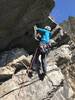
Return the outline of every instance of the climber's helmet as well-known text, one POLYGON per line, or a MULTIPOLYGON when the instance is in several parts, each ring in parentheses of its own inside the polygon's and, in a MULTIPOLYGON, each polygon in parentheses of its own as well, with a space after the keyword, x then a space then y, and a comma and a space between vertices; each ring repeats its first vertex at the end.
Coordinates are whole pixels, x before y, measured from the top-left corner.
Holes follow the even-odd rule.
POLYGON ((49 26, 45 26, 45 29, 49 30, 50 31, 51 31, 51 27, 49 26))

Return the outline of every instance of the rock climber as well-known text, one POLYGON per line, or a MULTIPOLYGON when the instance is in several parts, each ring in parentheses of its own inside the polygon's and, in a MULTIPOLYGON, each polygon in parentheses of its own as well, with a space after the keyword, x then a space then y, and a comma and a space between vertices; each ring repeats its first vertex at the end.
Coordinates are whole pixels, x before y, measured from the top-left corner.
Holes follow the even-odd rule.
POLYGON ((35 25, 34 27, 35 39, 39 41, 39 47, 37 48, 36 57, 35 56, 36 63, 39 59, 40 63, 40 67, 38 69, 39 74, 45 75, 46 73, 46 65, 47 67, 46 60, 46 56, 49 46, 50 48, 49 42, 52 37, 51 27, 50 26, 46 26, 43 28, 39 28, 35 25))
MULTIPOLYGON (((61 39, 62 35, 63 37, 63 32, 62 28, 58 25, 52 30, 50 26, 45 26, 44 28, 40 28, 35 25, 34 28, 34 35, 35 39, 39 42, 39 44, 38 48, 37 48, 35 53, 33 57, 33 60, 35 60, 35 63, 39 62, 39 67, 37 69, 38 73, 44 76, 46 75, 46 69, 47 65, 46 60, 46 55, 48 50, 51 46, 50 41, 53 37, 53 35, 56 36, 59 32, 59 37, 57 37, 61 39)), ((30 69, 32 69, 32 64, 31 67, 30 69)), ((54 42, 56 43, 55 40, 54 42)))

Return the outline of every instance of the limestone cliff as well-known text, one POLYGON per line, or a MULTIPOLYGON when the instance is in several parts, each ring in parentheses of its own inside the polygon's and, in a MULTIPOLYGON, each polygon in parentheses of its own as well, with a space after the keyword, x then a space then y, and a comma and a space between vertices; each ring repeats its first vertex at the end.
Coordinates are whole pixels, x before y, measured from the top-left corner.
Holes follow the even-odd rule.
MULTIPOLYGON (((48 1, 50 0, 43 1, 45 0, 35 0, 28 1, 30 0, 15 0, 11 1, 7 0, 1 0, 0 3, 0 10, 1 14, 0 19, 0 50, 8 49, 12 49, 10 50, 4 51, 1 53, 0 54, 0 100, 75 100, 75 43, 74 32, 75 34, 74 25, 74 18, 72 17, 69 18, 70 22, 66 21, 65 23, 67 24, 62 25, 67 32, 68 33, 64 35, 62 39, 62 43, 60 40, 55 47, 51 49, 46 58, 47 64, 47 73, 43 80, 40 80, 39 76, 36 70, 34 72, 33 70, 33 75, 30 79, 28 76, 26 72, 27 70, 27 65, 28 67, 30 63, 32 58, 32 55, 29 55, 27 51, 32 51, 33 45, 35 48, 35 41, 33 40, 32 33, 32 26, 37 23, 41 25, 41 23, 44 24, 45 18, 47 18, 48 15, 50 10, 52 9, 54 5, 54 1, 52 0, 48 1), (71 35, 70 32, 74 34, 71 35)), ((37 69, 38 65, 34 64, 35 69, 37 69)))

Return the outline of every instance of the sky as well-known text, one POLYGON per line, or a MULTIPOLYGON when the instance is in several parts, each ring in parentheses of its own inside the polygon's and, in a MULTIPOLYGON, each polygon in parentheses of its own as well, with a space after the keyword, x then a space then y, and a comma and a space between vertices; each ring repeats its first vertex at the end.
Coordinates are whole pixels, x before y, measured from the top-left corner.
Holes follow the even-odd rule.
POLYGON ((64 22, 63 21, 68 19, 69 16, 75 16, 75 0, 55 0, 55 6, 50 14, 50 15, 54 17, 54 20, 58 23, 64 22))

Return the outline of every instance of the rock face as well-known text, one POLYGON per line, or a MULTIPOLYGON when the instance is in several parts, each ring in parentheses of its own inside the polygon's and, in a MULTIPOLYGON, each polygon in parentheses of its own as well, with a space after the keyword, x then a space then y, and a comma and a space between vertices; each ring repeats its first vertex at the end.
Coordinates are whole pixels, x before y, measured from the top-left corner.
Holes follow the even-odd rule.
MULTIPOLYGON (((47 16, 49 12, 49 7, 50 9, 53 7, 54 1, 51 0, 51 1, 46 0, 46 2, 43 0, 35 0, 35 2, 31 0, 32 1, 23 1, 17 0, 9 1, 1 0, 0 3, 1 6, 0 6, 3 11, 3 13, 1 10, 0 23, 0 35, 0 50, 2 50, 6 48, 20 47, 22 46, 26 48, 25 49, 21 48, 17 48, 7 51, 4 52, 0 54, 0 100, 75 100, 75 52, 74 29, 75 29, 73 25, 74 25, 74 18, 70 17, 70 22, 64 22, 67 24, 64 24, 64 29, 69 31, 68 32, 74 33, 71 36, 70 33, 68 35, 64 36, 62 43, 57 45, 58 48, 54 48, 54 49, 50 51, 46 58, 47 64, 47 74, 44 79, 45 80, 40 80, 37 72, 35 71, 33 71, 33 77, 29 78, 26 72, 27 66, 29 66, 30 63, 32 58, 32 55, 28 55, 28 54, 26 51, 28 47, 29 51, 32 51, 33 46, 35 46, 35 42, 32 38, 32 26, 36 23, 45 23, 41 20, 43 19, 44 20, 47 16), (48 2, 51 5, 47 6, 48 2), (67 37, 66 39, 65 41, 65 37, 67 37), (27 41, 26 42, 26 43, 23 42, 27 41), (68 26, 71 25, 70 27, 68 26), (69 37, 70 35, 70 39, 69 37), (3 42, 3 46, 2 44, 3 42)), ((37 66, 35 65, 34 67, 36 68, 37 66)))
MULTIPOLYGON (((10 68, 10 72, 12 72, 14 73, 10 75, 12 76, 8 78, 10 79, 4 81, 0 86, 0 100, 31 100, 74 100, 74 93, 71 87, 71 83, 70 85, 68 81, 69 77, 67 80, 63 71, 64 68, 65 72, 66 72, 64 64, 67 65, 68 62, 70 62, 73 56, 69 45, 64 45, 56 49, 51 51, 46 58, 47 62, 47 74, 42 82, 39 78, 36 72, 33 72, 33 76, 34 77, 30 78, 27 76, 25 66, 23 67, 20 62, 25 60, 25 58, 24 56, 28 57, 30 55, 27 55, 25 51, 22 49, 17 49, 10 51, 11 53, 9 54, 10 62, 8 58, 7 61, 8 62, 5 66, 1 67, 6 69, 7 69, 7 66, 10 65, 8 68, 10 68), (14 69, 18 70, 16 72, 12 70, 14 69), (12 51, 14 55, 12 56, 10 56, 12 53, 12 51), (16 66, 14 65, 18 65, 18 67, 16 66), (15 62, 17 63, 12 63, 15 62), (62 70, 59 69, 61 68, 62 70), (12 60, 13 59, 15 60, 12 60)), ((6 56, 6 51, 4 54, 3 52, 3 57, 6 56)), ((8 71, 6 71, 6 74, 9 75, 8 71)), ((3 70, 2 70, 3 73, 5 71, 3 70)), ((24 62, 25 64, 27 63, 25 62, 24 62)), ((31 57, 30 58, 31 60, 31 57)), ((0 69, 1 70, 1 68, 0 69)))
POLYGON ((32 40, 33 34, 32 34, 33 32, 33 25, 41 23, 43 24, 43 20, 48 16, 50 11, 51 11, 54 6, 54 0, 45 0, 47 1, 41 0, 0 0, 0 51, 5 49, 9 49, 15 47, 23 47, 27 49, 28 47, 28 50, 32 51, 32 43, 34 47, 35 44, 33 38, 32 40))
POLYGON ((75 99, 75 17, 70 16, 67 21, 65 21, 61 24, 64 30, 68 32, 67 33, 70 37, 71 40, 70 40, 68 44, 70 45, 70 49, 72 53, 72 57, 70 61, 67 61, 64 65, 63 61, 64 63, 63 59, 59 59, 58 63, 59 62, 62 61, 62 63, 57 65, 61 68, 62 72, 62 74, 63 72, 68 82, 68 84, 69 82, 74 92, 74 96, 73 94, 72 99, 73 100, 74 97, 75 99))
POLYGON ((70 16, 68 19, 68 20, 65 21, 61 24, 65 31, 67 31, 72 40, 75 42, 75 17, 70 16))

